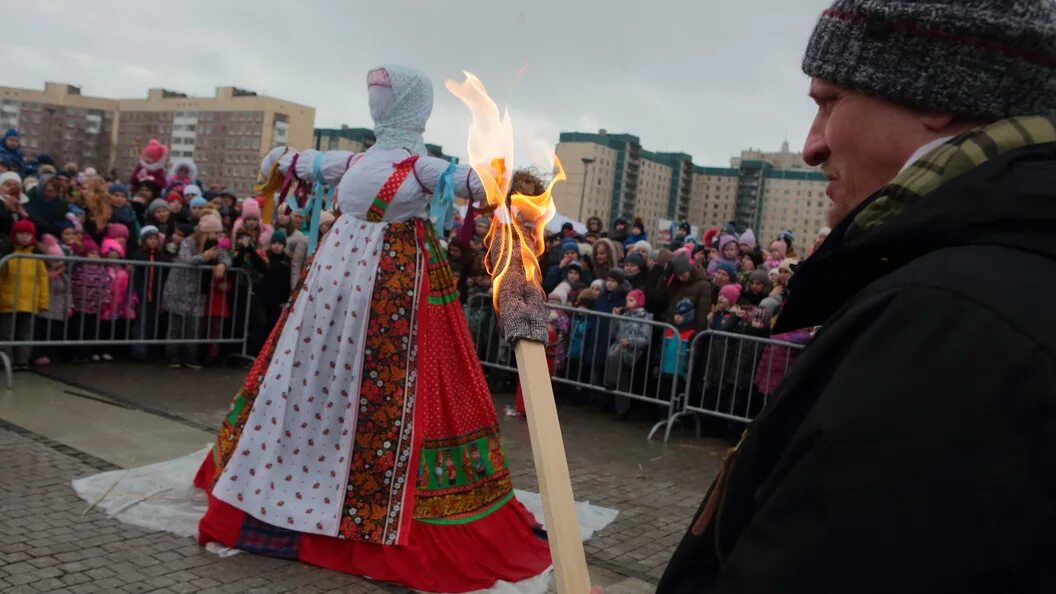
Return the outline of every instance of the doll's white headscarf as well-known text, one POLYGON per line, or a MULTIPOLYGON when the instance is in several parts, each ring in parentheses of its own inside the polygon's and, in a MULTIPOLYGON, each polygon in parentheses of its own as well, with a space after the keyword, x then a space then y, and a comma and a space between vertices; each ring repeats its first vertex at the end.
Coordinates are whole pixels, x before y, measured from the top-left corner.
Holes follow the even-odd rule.
POLYGON ((405 148, 415 153, 423 155, 427 154, 422 134, 433 107, 433 92, 431 80, 425 75, 407 67, 396 65, 387 65, 380 67, 388 73, 394 97, 390 105, 375 117, 375 135, 377 139, 375 146, 381 149, 394 149, 405 148))

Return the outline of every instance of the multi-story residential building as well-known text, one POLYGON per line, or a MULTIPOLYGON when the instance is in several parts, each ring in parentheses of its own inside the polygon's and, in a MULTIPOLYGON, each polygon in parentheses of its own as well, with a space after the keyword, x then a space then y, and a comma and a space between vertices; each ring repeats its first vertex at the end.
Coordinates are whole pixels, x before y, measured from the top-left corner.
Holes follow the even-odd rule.
POLYGON ((152 137, 170 147, 170 157, 192 157, 198 166, 200 179, 221 184, 242 196, 251 192, 261 157, 275 145, 286 144, 303 149, 311 146, 314 123, 314 108, 232 87, 218 87, 214 97, 190 97, 185 94, 161 89, 150 89, 146 99, 114 99, 84 96, 78 87, 59 83, 45 83, 44 91, 0 87, 0 126, 18 128, 28 157, 47 152, 58 162, 75 161, 83 167, 92 166, 102 172, 113 170, 119 178, 128 177, 140 156, 140 151, 152 137))
POLYGON ((789 152, 787 141, 778 152, 746 151, 731 160, 731 167, 709 167, 694 165, 690 155, 683 153, 655 153, 642 149, 638 137, 627 134, 609 134, 603 130, 598 133, 562 132, 557 150, 569 180, 555 188, 555 202, 559 212, 582 221, 597 215, 609 226, 617 218, 632 219, 637 216, 643 219, 649 232, 655 232, 661 221, 686 221, 703 228, 732 222, 740 230, 752 227, 763 244, 785 229, 792 230, 801 243, 809 241, 824 223, 828 204, 824 192, 826 178, 805 164, 801 154, 789 152))
POLYGON ((18 128, 24 152, 31 157, 41 154, 49 154, 61 169, 64 162, 73 161, 82 166, 93 166, 102 171, 109 167, 112 155, 118 104, 115 100, 81 95, 80 88, 71 85, 48 82, 42 91, 7 87, 0 87, 0 129, 18 128))
POLYGON ((197 98, 162 89, 151 89, 144 100, 127 99, 119 101, 119 122, 117 134, 114 167, 121 176, 127 175, 138 161, 140 150, 151 137, 170 145, 170 157, 193 158, 199 170, 199 178, 208 184, 217 183, 241 196, 250 194, 258 172, 261 157, 275 146, 282 145, 304 148, 311 147, 315 113, 314 108, 232 87, 219 87, 213 98, 197 98))

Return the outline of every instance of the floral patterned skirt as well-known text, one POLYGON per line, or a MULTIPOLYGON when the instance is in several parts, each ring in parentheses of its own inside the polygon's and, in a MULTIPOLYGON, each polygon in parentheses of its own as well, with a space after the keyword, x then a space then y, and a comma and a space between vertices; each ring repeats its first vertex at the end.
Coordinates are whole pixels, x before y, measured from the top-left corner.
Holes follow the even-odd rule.
MULTIPOLYGON (((216 445, 199 470, 194 484, 211 492, 209 508, 199 527, 199 538, 256 553, 289 558, 432 592, 461 592, 489 587, 498 580, 517 581, 539 574, 551 564, 547 544, 534 519, 515 498, 501 446, 497 416, 458 301, 449 266, 428 224, 419 220, 388 224, 375 238, 377 245, 368 311, 347 312, 345 319, 367 316, 355 350, 344 349, 329 362, 336 371, 354 356, 359 374, 354 386, 305 381, 303 392, 287 388, 265 405, 256 397, 277 392, 266 386, 276 368, 281 357, 307 358, 281 347, 309 330, 309 319, 318 324, 336 307, 336 298, 323 299, 318 286, 340 276, 326 266, 362 268, 354 258, 338 257, 331 242, 363 247, 369 224, 338 219, 346 224, 326 241, 292 307, 285 309, 221 426, 216 445), (245 453, 248 444, 268 446, 273 435, 287 456, 333 437, 337 455, 314 458, 291 470, 281 454, 245 453), (253 505, 245 504, 242 491, 217 496, 234 467, 254 476, 245 488, 256 486, 253 505), (304 520, 305 513, 321 515, 324 507, 339 515, 330 534, 304 520), (339 493, 318 492, 318 475, 340 486, 339 493), (255 429, 266 433, 270 421, 276 424, 266 441, 253 436, 255 429), (289 511, 289 524, 280 517, 289 511)), ((317 374, 327 375, 326 344, 311 344, 317 374)))

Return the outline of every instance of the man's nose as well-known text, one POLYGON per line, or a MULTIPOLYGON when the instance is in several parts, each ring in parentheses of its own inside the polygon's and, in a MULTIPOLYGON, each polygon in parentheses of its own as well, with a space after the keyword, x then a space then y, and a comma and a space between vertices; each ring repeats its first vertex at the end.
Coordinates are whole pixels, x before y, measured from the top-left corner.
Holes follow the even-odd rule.
POLYGON ((804 145, 803 152, 803 157, 806 163, 812 166, 818 166, 827 161, 830 155, 830 149, 825 138, 824 131, 824 124, 819 116, 813 122, 804 145))

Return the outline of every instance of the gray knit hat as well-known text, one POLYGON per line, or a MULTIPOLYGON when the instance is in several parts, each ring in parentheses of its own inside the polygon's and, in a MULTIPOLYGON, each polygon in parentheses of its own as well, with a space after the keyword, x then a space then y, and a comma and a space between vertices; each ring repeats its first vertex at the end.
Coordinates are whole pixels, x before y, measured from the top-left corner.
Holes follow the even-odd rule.
POLYGON ((875 94, 905 106, 947 112, 971 118, 998 119, 1018 115, 1056 115, 1056 0, 836 0, 830 9, 823 12, 808 45, 802 67, 809 76, 860 91, 875 94))

